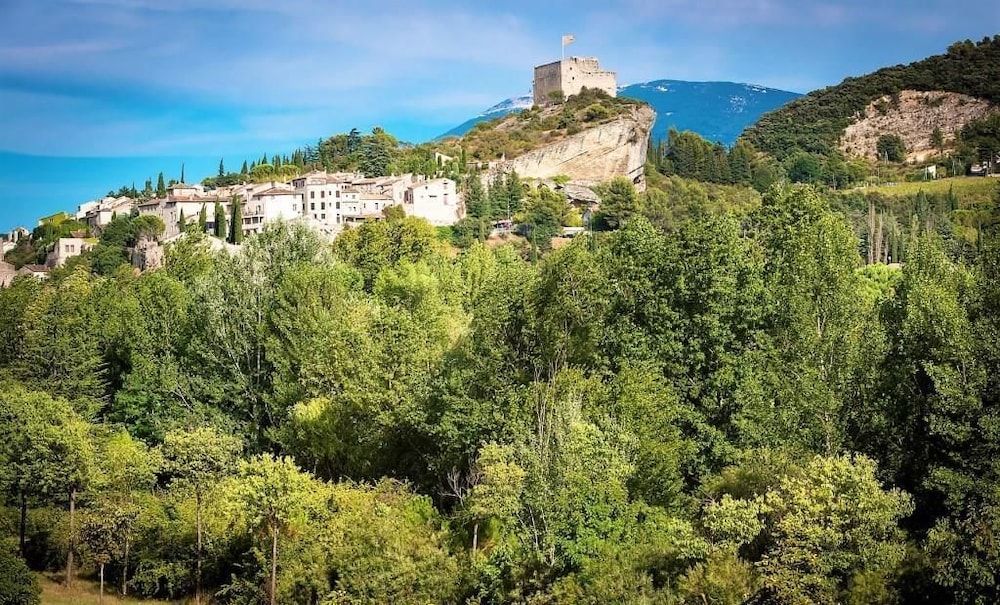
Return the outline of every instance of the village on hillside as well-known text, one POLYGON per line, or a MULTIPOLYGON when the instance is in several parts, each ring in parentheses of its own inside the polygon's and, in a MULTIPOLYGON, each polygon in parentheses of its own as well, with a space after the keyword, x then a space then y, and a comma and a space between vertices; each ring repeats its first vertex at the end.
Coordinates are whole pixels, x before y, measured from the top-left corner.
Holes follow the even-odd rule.
MULTIPOLYGON (((210 245, 222 249, 237 246, 245 237, 259 233, 275 221, 298 222, 315 230, 330 241, 345 230, 366 222, 383 220, 391 209, 398 208, 405 216, 420 218, 437 227, 453 226, 468 215, 461 186, 442 168, 455 166, 462 159, 435 151, 433 159, 437 174, 366 175, 359 171, 313 170, 281 179, 281 170, 262 182, 245 173, 241 183, 212 186, 212 178, 199 185, 173 181, 157 195, 111 195, 79 204, 75 213, 62 212, 39 219, 36 228, 56 228, 70 220, 80 226, 51 241, 44 251, 44 263, 28 262, 19 267, 2 259, 34 232, 22 226, 0 235, 0 287, 6 287, 19 274, 43 279, 75 257, 95 248, 103 231, 119 216, 151 216, 162 220, 163 234, 142 238, 128 251, 131 264, 138 270, 156 269, 163 265, 165 246, 195 231, 213 235, 210 245)), ((545 146, 514 158, 501 157, 485 161, 472 159, 461 165, 461 172, 470 171, 485 184, 496 175, 519 174, 558 192, 586 218, 595 212, 601 200, 592 187, 614 176, 625 176, 641 187, 646 148, 653 116, 648 110, 638 127, 626 119, 623 128, 604 129, 595 121, 589 130, 595 135, 579 134, 575 148, 552 152, 545 146)), ((594 93, 613 100, 617 89, 616 73, 602 69, 596 57, 572 57, 534 67, 534 107, 552 110, 571 97, 589 98, 594 93)), ((489 223, 489 233, 509 234, 516 228, 509 215, 489 223)), ((579 226, 563 226, 562 235, 571 237, 584 230, 579 226)))
MULTIPOLYGON (((454 180, 443 178, 426 178, 410 174, 371 178, 358 173, 331 173, 312 171, 285 182, 248 183, 211 189, 199 184, 175 183, 166 188, 166 195, 148 200, 110 196, 80 204, 75 214, 61 213, 40 219, 37 226, 74 218, 87 227, 55 240, 44 264, 27 264, 17 270, 9 263, 0 260, 0 287, 5 286, 18 274, 45 277, 51 269, 62 267, 69 259, 84 253, 97 243, 97 236, 119 215, 155 216, 163 222, 164 230, 158 241, 140 241, 132 253, 133 265, 141 269, 152 269, 162 265, 163 247, 197 228, 220 237, 212 240, 218 246, 231 245, 244 237, 261 232, 268 224, 277 221, 299 221, 331 240, 349 226, 372 220, 380 220, 389 208, 400 207, 406 215, 425 219, 433 226, 450 226, 466 214, 454 180)), ((0 256, 14 249, 22 238, 29 237, 31 233, 26 227, 17 227, 8 233, 0 234, 0 256)))

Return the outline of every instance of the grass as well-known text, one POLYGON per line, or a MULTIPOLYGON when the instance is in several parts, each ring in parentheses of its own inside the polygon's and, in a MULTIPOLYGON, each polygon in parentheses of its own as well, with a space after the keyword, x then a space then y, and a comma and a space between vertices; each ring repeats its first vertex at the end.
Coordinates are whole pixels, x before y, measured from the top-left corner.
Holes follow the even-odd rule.
MULTIPOLYGON (((57 581, 45 574, 38 574, 39 581, 42 589, 41 604, 46 605, 96 605, 100 604, 99 583, 80 578, 76 579, 72 588, 65 587, 61 581, 57 581)), ((180 605, 181 601, 172 602, 153 600, 142 600, 129 597, 123 598, 115 592, 115 587, 106 583, 103 605, 180 605)))
POLYGON ((873 192, 894 197, 911 196, 923 191, 929 194, 947 194, 951 188, 962 201, 971 203, 986 202, 995 198, 1000 187, 1000 179, 984 177, 953 177, 929 181, 903 182, 895 184, 861 188, 855 191, 873 192))

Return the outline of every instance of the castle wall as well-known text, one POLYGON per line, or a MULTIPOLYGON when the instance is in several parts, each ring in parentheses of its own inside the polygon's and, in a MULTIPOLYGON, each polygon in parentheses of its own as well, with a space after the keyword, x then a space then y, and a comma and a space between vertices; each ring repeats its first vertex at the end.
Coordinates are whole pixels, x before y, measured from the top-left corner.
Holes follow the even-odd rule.
POLYGON ((557 61, 549 64, 536 66, 534 72, 533 100, 535 105, 543 105, 550 102, 549 95, 554 92, 562 90, 562 76, 561 63, 557 61))
POLYGON ((549 95, 556 91, 560 91, 567 97, 578 94, 584 88, 602 90, 612 97, 616 96, 617 90, 616 73, 609 71, 601 70, 597 59, 592 57, 572 57, 559 61, 535 67, 534 80, 534 103, 539 106, 551 102, 549 95))

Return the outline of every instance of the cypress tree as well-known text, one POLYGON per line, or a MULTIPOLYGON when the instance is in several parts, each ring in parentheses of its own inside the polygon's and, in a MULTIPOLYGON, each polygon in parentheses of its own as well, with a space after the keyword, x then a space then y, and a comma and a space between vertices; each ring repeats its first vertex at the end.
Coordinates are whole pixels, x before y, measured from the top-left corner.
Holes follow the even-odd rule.
POLYGON ((248 167, 247 162, 245 159, 242 164, 242 166, 240 174, 243 175, 247 175, 248 173, 248 167))
POLYGON ((183 208, 182 208, 179 215, 178 224, 178 228, 181 232, 185 231, 186 225, 186 221, 183 208))
POLYGON ((516 172, 512 170, 507 176, 506 186, 510 209, 512 215, 520 210, 524 193, 523 187, 520 179, 516 172))
POLYGON ((158 176, 156 189, 156 193, 157 197, 164 197, 166 194, 166 188, 163 174, 161 171, 158 176))
POLYGON ((180 177, 180 183, 185 183, 185 166, 183 162, 182 165, 180 177))
POLYGON ((221 157, 220 159, 218 171, 218 176, 222 178, 225 174, 224 161, 221 157))
POLYGON ((203 203, 200 210, 198 220, 199 229, 200 233, 205 233, 207 229, 207 210, 205 204, 203 203))
POLYGON ((227 235, 226 220, 225 212, 221 202, 215 202, 214 217, 215 224, 214 233, 217 238, 221 239, 225 239, 227 235))
POLYGON ((243 239, 242 226, 242 203, 238 198, 234 198, 232 205, 232 219, 230 228, 231 232, 230 243, 237 244, 241 244, 243 239))

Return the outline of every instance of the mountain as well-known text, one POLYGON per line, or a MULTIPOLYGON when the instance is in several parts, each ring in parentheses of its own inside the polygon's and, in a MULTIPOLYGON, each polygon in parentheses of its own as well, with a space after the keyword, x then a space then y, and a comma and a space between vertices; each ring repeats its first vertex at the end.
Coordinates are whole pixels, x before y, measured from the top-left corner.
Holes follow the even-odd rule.
POLYGON ((1000 102, 1000 35, 976 43, 965 41, 951 45, 945 54, 932 56, 910 64, 888 67, 860 77, 849 77, 839 84, 812 92, 765 116, 745 133, 746 139, 758 149, 782 158, 798 150, 830 156, 839 149, 852 155, 871 155, 868 140, 879 134, 896 134, 905 139, 913 137, 909 131, 917 124, 928 139, 936 126, 946 138, 982 112, 972 111, 947 111, 948 106, 968 109, 969 104, 981 101, 995 108, 1000 102), (845 136, 845 131, 855 125, 859 127, 845 136))
POLYGON ((437 137, 437 139, 462 136, 470 130, 478 123, 503 117, 514 112, 530 108, 533 104, 533 99, 531 95, 525 95, 504 100, 481 113, 475 117, 470 119, 442 134, 437 137))
MULTIPOLYGON (((652 134, 654 140, 664 139, 671 128, 694 131, 707 139, 732 144, 744 129, 758 120, 763 114, 778 108, 799 97, 797 93, 754 85, 728 82, 695 82, 675 80, 656 80, 619 88, 619 96, 645 101, 656 111, 657 117, 652 134)), ((496 118, 528 108, 533 104, 530 95, 506 100, 443 134, 439 138, 465 135, 476 123, 496 118)))
POLYGON ((644 101, 650 104, 657 113, 657 118, 652 135, 655 141, 664 139, 671 128, 694 131, 709 141, 718 141, 728 145, 732 144, 746 127, 757 121, 763 114, 779 108, 802 95, 797 93, 749 84, 726 82, 696 82, 672 80, 657 80, 644 83, 630 85, 619 89, 619 95, 644 101))

